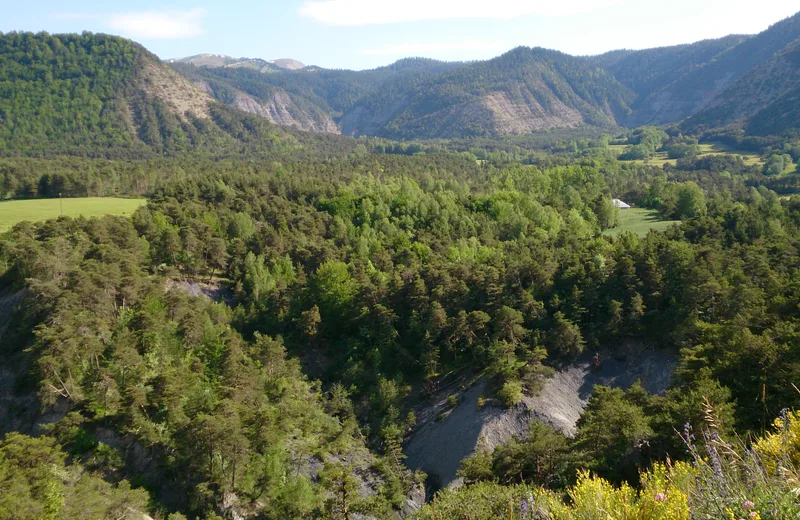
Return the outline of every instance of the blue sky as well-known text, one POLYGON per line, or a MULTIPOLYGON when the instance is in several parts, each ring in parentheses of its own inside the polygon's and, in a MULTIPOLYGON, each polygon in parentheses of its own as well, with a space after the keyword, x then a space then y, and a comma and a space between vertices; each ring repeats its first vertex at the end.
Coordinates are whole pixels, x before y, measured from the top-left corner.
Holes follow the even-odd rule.
POLYGON ((658 2, 651 0, 428 0, 292 0, 160 1, 40 0, 15 3, 0 19, 0 31, 105 32, 133 38, 164 59, 203 53, 227 54, 238 57, 291 58, 324 67, 362 69, 384 65, 406 56, 422 56, 448 60, 486 59, 519 45, 549 47, 573 54, 595 54, 618 48, 645 48, 691 42, 733 33, 755 33, 800 10, 798 0, 674 0, 658 2))

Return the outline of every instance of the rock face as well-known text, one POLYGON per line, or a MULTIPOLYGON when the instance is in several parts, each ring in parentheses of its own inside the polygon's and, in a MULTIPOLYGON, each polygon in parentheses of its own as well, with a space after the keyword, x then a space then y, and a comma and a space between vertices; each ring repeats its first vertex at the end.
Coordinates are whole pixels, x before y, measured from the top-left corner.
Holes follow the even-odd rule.
POLYGON ((585 356, 574 363, 557 370, 555 375, 547 381, 539 394, 534 397, 527 397, 517 406, 507 409, 492 399, 486 399, 486 404, 478 409, 478 398, 488 398, 487 382, 481 378, 458 396, 458 404, 450 410, 447 395, 439 395, 434 404, 421 409, 418 415, 419 425, 404 447, 409 468, 422 470, 428 474, 430 487, 437 489, 453 484, 462 459, 473 454, 480 444, 491 450, 515 436, 524 433, 533 419, 541 420, 567 435, 574 435, 576 424, 586 405, 595 385, 627 388, 639 379, 650 393, 662 393, 667 389, 676 361, 674 355, 661 351, 646 349, 637 344, 628 344, 616 352, 603 354, 602 367, 593 369, 591 356, 585 356))
POLYGON ((209 119, 209 105, 213 100, 208 94, 171 68, 155 62, 147 62, 140 72, 138 79, 140 88, 148 95, 162 100, 177 115, 183 118, 187 112, 201 119, 209 119))
POLYGON ((268 102, 262 102, 250 95, 243 92, 237 92, 233 106, 243 111, 261 116, 278 125, 292 127, 306 131, 339 134, 339 128, 327 114, 320 114, 300 108, 286 91, 277 89, 268 102))
POLYGON ((493 125, 497 133, 504 135, 515 135, 529 133, 539 130, 551 128, 580 126, 583 122, 583 117, 579 111, 566 105, 558 99, 552 100, 550 110, 546 110, 534 97, 526 103, 514 103, 505 92, 494 92, 485 96, 482 101, 484 106, 490 111, 493 117, 493 125))

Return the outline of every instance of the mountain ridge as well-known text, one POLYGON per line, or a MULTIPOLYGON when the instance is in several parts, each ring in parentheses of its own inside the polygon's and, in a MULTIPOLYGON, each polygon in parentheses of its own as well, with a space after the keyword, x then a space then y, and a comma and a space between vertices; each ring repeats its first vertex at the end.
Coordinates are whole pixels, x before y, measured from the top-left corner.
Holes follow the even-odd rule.
POLYGON ((188 63, 170 63, 195 83, 213 86, 207 91, 216 99, 269 119, 273 123, 309 131, 374 136, 396 139, 501 136, 586 126, 606 128, 677 124, 688 130, 733 125, 762 133, 780 131, 797 125, 782 114, 795 111, 795 97, 784 97, 781 109, 765 110, 780 97, 800 87, 800 79, 792 75, 766 78, 760 84, 776 86, 770 92, 760 90, 758 76, 775 75, 795 70, 777 57, 800 38, 800 12, 755 35, 738 34, 686 44, 642 50, 617 50, 593 56, 576 56, 541 48, 518 47, 490 60, 452 63, 410 58, 383 67, 362 71, 337 70, 309 67, 295 70, 263 71, 257 67, 188 63), (760 112, 757 122, 748 122, 760 112))
POLYGON ((253 69, 262 72, 273 72, 281 70, 297 70, 307 67, 302 62, 289 58, 283 58, 267 60, 260 58, 246 58, 248 57, 235 58, 231 56, 219 54, 202 53, 181 58, 175 58, 166 60, 167 63, 183 63, 190 64, 201 67, 224 67, 237 68, 241 67, 253 69))
POLYGON ((585 58, 541 48, 518 47, 488 61, 450 62, 408 57, 383 67, 362 71, 334 70, 282 62, 286 69, 265 60, 207 54, 164 62, 135 42, 105 34, 61 35, 14 33, 0 35, 0 153, 54 154, 63 153, 93 154, 100 150, 173 154, 188 150, 221 151, 237 147, 290 148, 305 136, 283 132, 280 127, 315 133, 381 137, 398 140, 494 137, 580 127, 607 129, 672 124, 692 135, 727 126, 748 134, 765 135, 797 130, 800 111, 800 12, 753 36, 735 35, 683 45, 638 51, 622 50, 585 58))
MULTIPOLYGON (((266 155, 295 151, 304 142, 303 154, 328 153, 326 137, 298 133, 270 123, 265 119, 220 102, 139 44, 122 37, 92 33, 57 35, 24 32, 0 34, 0 154, 37 156, 74 155, 113 157, 147 157, 155 154, 174 155, 185 152, 201 151, 206 154, 255 153, 266 155)), ((356 145, 339 143, 333 149, 351 149, 356 145)))

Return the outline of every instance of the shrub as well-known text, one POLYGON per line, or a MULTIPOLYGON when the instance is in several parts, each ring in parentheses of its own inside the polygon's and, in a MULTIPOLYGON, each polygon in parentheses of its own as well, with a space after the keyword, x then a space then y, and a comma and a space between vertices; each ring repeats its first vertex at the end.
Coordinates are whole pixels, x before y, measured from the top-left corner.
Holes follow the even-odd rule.
POLYGON ((523 389, 522 384, 518 381, 512 381, 514 380, 506 382, 498 393, 498 396, 507 407, 510 407, 515 405, 522 401, 523 395, 523 389))
POLYGON ((705 432, 697 444, 691 425, 686 424, 682 435, 690 462, 656 464, 640 474, 640 488, 636 490, 627 484, 617 486, 584 470, 579 472, 577 483, 566 490, 565 501, 552 492, 523 485, 505 486, 491 481, 488 453, 480 452, 466 461, 460 473, 468 482, 476 482, 461 489, 442 491, 414 517, 418 520, 461 518, 476 520, 504 518, 526 520, 536 518, 554 520, 690 520, 744 519, 781 520, 800 517, 798 462, 800 458, 800 414, 786 411, 775 423, 774 431, 757 440, 751 450, 742 442, 728 443, 712 430, 705 432))

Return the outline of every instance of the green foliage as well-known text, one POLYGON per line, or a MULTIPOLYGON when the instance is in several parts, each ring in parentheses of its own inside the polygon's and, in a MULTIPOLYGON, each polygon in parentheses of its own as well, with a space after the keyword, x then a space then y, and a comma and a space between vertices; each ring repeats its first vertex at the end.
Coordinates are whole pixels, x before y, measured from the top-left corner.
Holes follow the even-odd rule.
MULTIPOLYGON (((126 465, 115 450, 94 441, 94 430, 105 423, 145 447, 155 467, 144 477, 149 488, 179 490, 190 499, 169 504, 191 514, 205 514, 220 507, 222 493, 235 492, 243 504, 261 504, 267 518, 297 517, 320 510, 326 491, 295 470, 294 461, 330 457, 341 450, 358 449, 352 425, 345 426, 324 412, 323 401, 315 387, 305 380, 296 361, 288 359, 281 340, 258 334, 248 343, 231 326, 232 310, 226 306, 184 294, 174 289, 165 293, 165 279, 148 274, 149 244, 138 236, 130 219, 108 217, 97 221, 63 219, 42 224, 17 226, 11 242, 35 249, 34 265, 18 267, 29 275, 28 284, 37 298, 25 306, 23 322, 40 322, 30 349, 43 403, 67 400, 76 412, 56 424, 52 433, 86 459, 86 464, 114 474, 126 465), (55 242, 40 237, 46 228, 57 233, 55 242)), ((291 271, 276 266, 272 272, 285 278, 291 271)), ((4 252, 16 259, 19 251, 13 245, 4 252)), ((39 491, 41 504, 50 491, 39 491)), ((44 463, 39 470, 49 471, 44 463)))
POLYGON ((569 444, 566 438, 549 426, 534 419, 524 435, 499 446, 491 454, 481 449, 474 455, 463 460, 458 474, 469 484, 478 482, 495 480, 505 484, 518 483, 533 483, 539 486, 549 488, 557 488, 564 484, 569 460, 569 444))
POLYGON ((794 166, 791 155, 787 154, 774 154, 769 156, 764 165, 763 170, 764 175, 782 175, 782 174, 793 170, 794 166))
POLYGON ((701 188, 697 185, 690 182, 681 185, 677 187, 676 201, 675 208, 676 216, 680 219, 686 219, 699 217, 705 214, 706 210, 706 205, 705 196, 701 188))
POLYGON ((132 488, 126 480, 112 485, 86 471, 78 465, 65 463, 66 456, 50 437, 32 438, 16 433, 9 433, 0 444, 0 517, 24 520, 82 518, 115 518, 137 512, 143 514, 150 510, 150 498, 146 491, 132 488))
POLYGON ((682 159, 694 157, 700 153, 700 148, 698 144, 677 143, 670 145, 666 148, 669 159, 682 159))
MULTIPOLYGON (((776 422, 776 430, 748 446, 740 441, 728 442, 715 432, 696 437, 688 425, 683 433, 684 447, 693 463, 656 464, 639 475, 640 487, 638 491, 626 484, 615 486, 606 480, 583 471, 579 473, 576 484, 567 488, 564 499, 531 483, 511 485, 502 485, 485 478, 457 490, 446 490, 437 494, 434 500, 417 513, 416 519, 456 518, 462 516, 478 519, 507 518, 525 520, 538 517, 571 520, 602 518, 657 520, 673 520, 733 518, 778 519, 794 518, 800 511, 796 490, 798 472, 795 458, 796 438, 792 434, 797 414, 786 414, 776 422)), ((464 462, 471 475, 486 474, 491 456, 479 454, 464 462)))
POLYGON ((523 388, 520 382, 514 381, 506 381, 498 392, 498 396, 506 406, 510 407, 515 405, 522 401, 523 395, 523 388))
POLYGON ((587 462, 587 466, 601 476, 617 481, 624 479, 635 480, 637 473, 636 468, 642 463, 637 459, 639 447, 653 435, 649 422, 642 407, 633 402, 632 395, 621 390, 597 386, 577 426, 577 432, 574 447, 587 462))
MULTIPOLYGON (((265 120, 216 103, 205 104, 201 91, 187 91, 185 80, 140 45, 119 37, 85 32, 81 34, 14 33, 0 34, 0 155, 57 156, 65 154, 98 157, 138 158, 162 155, 172 156, 189 152, 204 154, 239 154, 244 151, 263 156, 274 153, 297 153, 296 143, 301 140, 311 147, 338 140, 337 147, 351 153, 357 146, 333 137, 293 136, 289 130, 279 130, 265 120), (183 114, 175 108, 175 104, 187 104, 193 108, 183 114), (176 101, 171 96, 187 96, 176 101)), ((38 188, 39 196, 54 196, 61 191, 71 191, 63 178, 43 178, 38 188)))
POLYGON ((668 140, 669 136, 664 131, 654 127, 641 127, 633 132, 633 133, 629 140, 631 144, 641 146, 650 153, 654 152, 660 149, 664 143, 668 140))
POLYGON ((550 333, 549 342, 550 350, 554 353, 567 356, 575 356, 584 351, 585 343, 579 328, 567 318, 563 313, 559 311, 553 317, 554 322, 550 333))
POLYGON ((619 157, 620 160, 646 160, 651 156, 653 151, 646 145, 640 144, 628 146, 625 150, 619 157))

